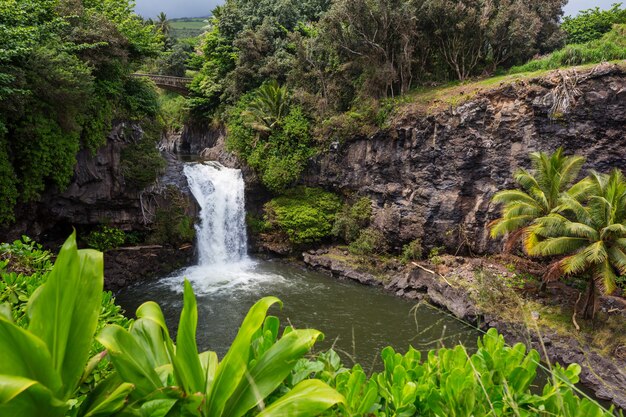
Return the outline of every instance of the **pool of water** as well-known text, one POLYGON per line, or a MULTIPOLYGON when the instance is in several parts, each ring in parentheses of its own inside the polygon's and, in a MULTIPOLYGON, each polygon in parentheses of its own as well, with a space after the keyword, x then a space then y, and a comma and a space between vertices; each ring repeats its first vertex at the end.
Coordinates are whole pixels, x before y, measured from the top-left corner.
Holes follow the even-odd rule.
POLYGON ((174 335, 182 306, 182 287, 184 277, 189 279, 196 293, 199 311, 198 342, 201 350, 214 350, 221 356, 227 351, 248 309, 261 297, 271 295, 279 297, 285 303, 282 311, 277 307, 271 308, 270 313, 278 316, 283 324, 288 323, 297 328, 315 328, 325 333, 325 339, 315 345, 317 351, 333 348, 340 353, 346 365, 358 362, 367 368, 378 369, 380 364, 379 351, 389 345, 402 352, 406 351, 409 345, 421 351, 462 343, 469 347, 475 347, 478 332, 441 311, 393 296, 381 289, 341 280, 276 261, 266 261, 253 259, 224 265, 194 266, 155 282, 137 284, 121 291, 117 296, 117 302, 131 314, 145 301, 154 300, 161 305, 168 325, 174 335))

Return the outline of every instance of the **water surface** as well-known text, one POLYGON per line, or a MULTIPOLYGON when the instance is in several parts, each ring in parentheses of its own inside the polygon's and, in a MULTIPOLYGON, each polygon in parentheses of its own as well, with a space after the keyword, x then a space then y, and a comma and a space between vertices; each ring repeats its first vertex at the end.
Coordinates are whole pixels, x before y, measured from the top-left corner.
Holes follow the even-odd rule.
POLYGON ((349 366, 355 360, 367 368, 379 362, 379 350, 389 345, 405 353, 409 345, 424 351, 444 345, 451 346, 460 342, 471 347, 475 346, 478 332, 453 318, 448 314, 428 306, 416 307, 416 303, 396 297, 377 288, 342 280, 275 261, 249 260, 235 264, 206 267, 194 266, 157 282, 140 284, 128 288, 117 294, 117 300, 128 312, 134 312, 141 303, 150 300, 157 300, 164 311, 168 327, 175 332, 182 305, 182 287, 183 277, 189 278, 197 294, 199 311, 198 342, 202 350, 214 350, 221 356, 227 351, 248 309, 262 296, 275 295, 284 302, 283 311, 274 306, 269 312, 280 317, 282 323, 290 323, 297 328, 315 328, 325 333, 325 340, 316 344, 316 351, 334 347, 349 366))

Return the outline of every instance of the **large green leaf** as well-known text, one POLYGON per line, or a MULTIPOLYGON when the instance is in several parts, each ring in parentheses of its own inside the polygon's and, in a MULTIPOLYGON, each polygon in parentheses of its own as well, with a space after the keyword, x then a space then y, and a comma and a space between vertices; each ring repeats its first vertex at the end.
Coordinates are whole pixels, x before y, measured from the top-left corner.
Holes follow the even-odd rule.
POLYGON ((64 244, 46 283, 31 297, 28 308, 30 317, 29 330, 46 344, 51 355, 53 368, 59 373, 63 386, 58 396, 67 400, 74 391, 83 371, 84 366, 87 361, 100 310, 103 282, 103 260, 102 253, 92 250, 77 250, 75 233, 73 233, 64 244))
POLYGON ((0 416, 39 417, 43 416, 50 417, 59 417, 63 416, 68 408, 66 403, 55 398, 52 392, 37 381, 18 376, 8 375, 0 375, 0 416))
POLYGON ((170 363, 170 356, 167 347, 166 337, 163 332, 161 327, 152 320, 140 319, 133 323, 130 332, 142 348, 146 357, 149 361, 151 365, 155 369, 159 367, 170 363))
POLYGON ((199 356, 202 366, 204 374, 205 385, 202 392, 206 393, 210 393, 211 388, 213 383, 215 379, 216 372, 219 364, 218 358, 216 353, 211 351, 207 351, 200 354, 199 356))
POLYGON ((237 388, 229 400, 224 410, 224 416, 233 417, 240 417, 274 391, 290 373, 297 361, 307 353, 321 334, 318 330, 305 329, 307 330, 295 330, 283 337, 264 353, 258 360, 255 365, 240 382, 237 388))
POLYGON ((238 333, 229 350, 219 365, 216 374, 215 379, 207 399, 206 408, 206 415, 214 417, 221 416, 227 401, 235 390, 246 371, 250 348, 251 338, 261 326, 264 322, 267 311, 272 305, 278 303, 282 305, 280 300, 275 297, 265 297, 254 304, 246 316, 240 328, 238 333))
POLYGON ((108 325, 100 334, 96 339, 107 349, 110 359, 114 366, 122 381, 130 383, 135 385, 136 389, 133 395, 141 397, 146 396, 162 387, 163 385, 149 358, 145 354, 143 348, 131 334, 123 328, 117 325, 108 325))
POLYGON ((324 383, 318 380, 306 380, 301 382, 297 385, 288 393, 259 413, 256 417, 288 417, 311 416, 318 415, 332 406, 338 403, 345 403, 345 398, 336 391, 324 383))
POLYGON ((176 355, 173 362, 175 378, 186 393, 192 394, 200 392, 204 393, 206 375, 203 370, 198 354, 196 338, 196 330, 198 318, 196 299, 189 281, 185 279, 184 284, 184 304, 179 323, 177 338, 176 355))
POLYGON ((122 383, 112 388, 112 391, 103 391, 101 395, 96 398, 92 405, 82 417, 105 417, 110 416, 121 410, 126 404, 128 397, 134 389, 134 385, 127 383, 122 383))
POLYGON ((52 360, 45 343, 31 333, 7 321, 0 319, 0 380, 10 376, 25 378, 36 381, 42 384, 52 392, 56 394, 61 391, 61 381, 58 374, 52 367, 52 360))

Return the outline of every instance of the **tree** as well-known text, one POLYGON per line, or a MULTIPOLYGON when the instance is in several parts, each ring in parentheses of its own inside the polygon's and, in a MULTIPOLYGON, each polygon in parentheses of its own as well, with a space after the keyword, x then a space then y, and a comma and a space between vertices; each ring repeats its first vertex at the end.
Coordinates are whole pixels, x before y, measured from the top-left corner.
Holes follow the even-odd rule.
POLYGON ((413 62, 419 39, 417 28, 416 1, 394 0, 339 0, 334 3, 322 20, 321 30, 329 45, 335 49, 346 65, 358 74, 355 78, 361 78, 360 90, 364 96, 384 97, 407 92, 413 81, 413 62))
POLYGON ((492 202, 503 205, 501 212, 502 216, 489 224, 492 239, 502 235, 508 235, 505 245, 505 250, 510 251, 520 239, 524 240, 526 246, 533 243, 535 238, 532 233, 532 225, 536 220, 553 212, 559 206, 561 197, 565 192, 574 199, 579 197, 587 185, 585 180, 572 187, 585 160, 582 156, 565 156, 561 147, 551 155, 541 152, 535 152, 530 154, 532 170, 520 169, 514 173, 514 178, 521 189, 499 191, 494 195, 492 202))
POLYGON ((561 27, 566 32, 566 43, 571 44, 584 43, 601 38, 606 33, 610 31, 614 24, 626 23, 626 8, 622 9, 620 3, 616 3, 608 10, 602 10, 598 7, 593 8, 581 11, 577 16, 573 17, 569 16, 565 17, 561 27))
POLYGON ((157 16, 156 24, 157 30, 161 33, 166 37, 168 37, 170 33, 171 29, 171 25, 165 13, 164 12, 160 12, 157 16))
POLYGON ((563 194, 555 211, 537 220, 532 233, 538 238, 528 246, 529 254, 536 256, 565 256, 551 264, 544 278, 546 282, 556 280, 565 275, 577 275, 586 274, 589 278, 587 301, 583 310, 586 316, 595 314, 598 294, 611 294, 616 288, 617 276, 626 274, 626 184, 622 172, 616 169, 609 175, 592 172, 585 184, 582 201, 567 193, 563 194))

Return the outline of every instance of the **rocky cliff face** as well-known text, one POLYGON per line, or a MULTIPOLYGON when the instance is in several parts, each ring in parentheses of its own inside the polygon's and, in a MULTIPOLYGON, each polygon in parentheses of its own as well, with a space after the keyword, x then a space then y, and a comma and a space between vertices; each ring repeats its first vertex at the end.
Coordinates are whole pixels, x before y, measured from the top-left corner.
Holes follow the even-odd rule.
POLYGON ((18 238, 22 233, 43 241, 54 239, 64 239, 71 231, 71 227, 88 227, 105 224, 128 230, 140 230, 146 228, 152 219, 155 208, 167 204, 161 191, 171 184, 188 195, 191 216, 197 214, 197 204, 188 191, 186 180, 182 171, 182 166, 176 159, 164 153, 167 164, 166 170, 155 186, 142 190, 128 186, 124 178, 121 161, 121 154, 124 147, 142 140, 144 133, 140 123, 120 121, 114 124, 105 144, 93 156, 89 150, 83 150, 78 153, 73 179, 67 189, 63 192, 53 189, 48 190, 42 197, 40 202, 23 206, 17 213, 17 222, 0 232, 3 242, 18 238))
POLYGON ((346 193, 357 193, 371 197, 375 201, 374 222, 397 247, 419 236, 427 248, 444 244, 451 252, 482 253, 499 250, 499 242, 490 241, 486 224, 497 216, 497 208, 489 202, 495 191, 514 186, 511 174, 519 167, 528 167, 528 153, 535 151, 551 152, 562 146, 567 152, 587 156, 585 168, 606 171, 612 168, 626 169, 626 74, 619 66, 603 65, 587 72, 562 76, 558 72, 542 78, 504 85, 483 93, 455 108, 429 115, 414 114, 395 122, 395 127, 369 137, 355 138, 319 156, 311 162, 303 180, 306 184, 325 187, 346 193), (554 104, 568 93, 572 99, 568 107, 554 104))

